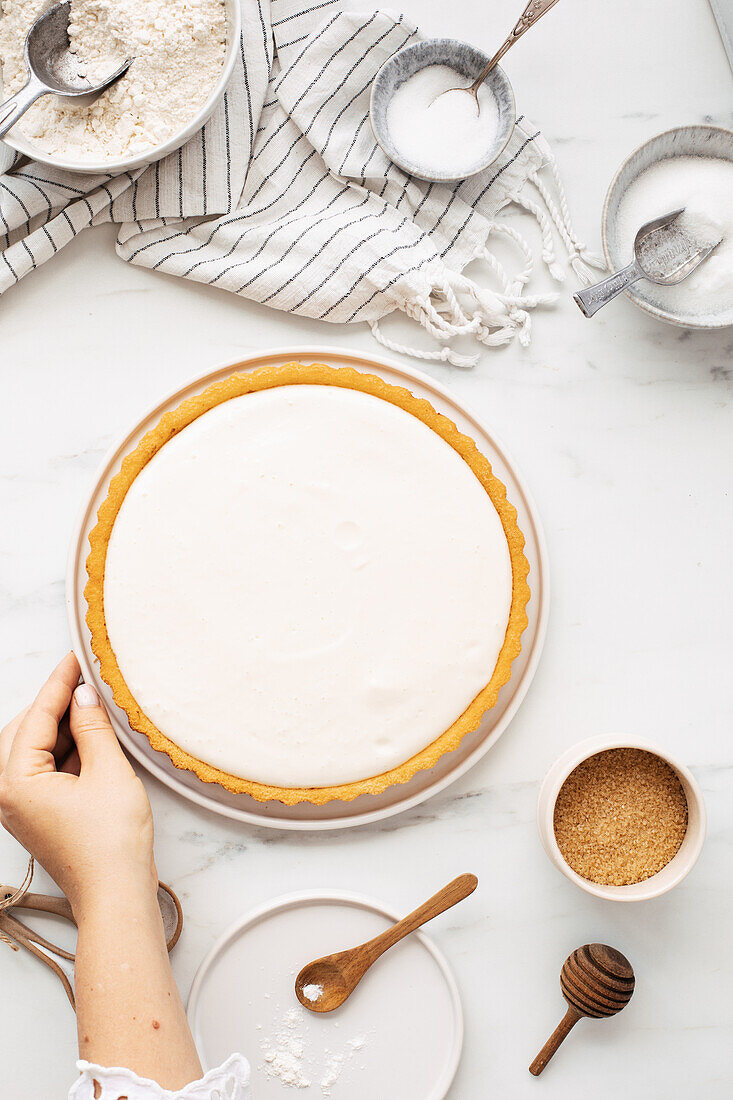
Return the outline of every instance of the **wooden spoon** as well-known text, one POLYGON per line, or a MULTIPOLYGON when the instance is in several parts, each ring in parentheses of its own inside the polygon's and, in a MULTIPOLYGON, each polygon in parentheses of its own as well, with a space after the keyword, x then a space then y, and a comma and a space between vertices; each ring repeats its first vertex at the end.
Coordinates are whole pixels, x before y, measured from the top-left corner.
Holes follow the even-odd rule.
POLYGON ((611 947, 596 942, 579 948, 568 957, 562 967, 560 978, 562 993, 568 1003, 568 1009, 565 1016, 530 1066, 528 1071, 536 1076, 540 1074, 574 1026, 582 1017, 603 1018, 615 1015, 627 1005, 634 991, 635 979, 633 968, 623 954, 611 947))
POLYGON ((424 924, 469 896, 477 888, 478 880, 474 874, 463 874, 455 879, 408 916, 373 939, 359 946, 318 959, 306 965, 297 976, 295 984, 296 996, 303 1006, 313 1012, 322 1013, 333 1011, 345 1002, 371 966, 386 951, 424 924))

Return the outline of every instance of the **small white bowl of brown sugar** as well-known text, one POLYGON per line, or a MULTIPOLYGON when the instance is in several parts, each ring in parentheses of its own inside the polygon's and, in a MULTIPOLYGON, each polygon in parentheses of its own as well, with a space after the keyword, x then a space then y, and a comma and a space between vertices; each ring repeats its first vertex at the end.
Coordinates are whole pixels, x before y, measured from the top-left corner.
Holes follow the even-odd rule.
POLYGON ((706 832, 706 814, 702 792, 691 771, 654 745, 643 740, 622 736, 597 736, 573 746, 555 762, 542 783, 538 802, 538 826, 543 846, 551 861, 572 881, 594 896, 617 901, 638 901, 660 896, 676 885, 690 872, 700 853, 706 832))

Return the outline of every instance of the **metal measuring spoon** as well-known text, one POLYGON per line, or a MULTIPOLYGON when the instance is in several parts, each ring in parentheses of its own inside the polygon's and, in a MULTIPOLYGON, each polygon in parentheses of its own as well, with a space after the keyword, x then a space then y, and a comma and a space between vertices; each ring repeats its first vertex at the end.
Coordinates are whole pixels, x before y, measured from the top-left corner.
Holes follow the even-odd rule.
POLYGON ((591 317, 604 305, 639 279, 644 278, 658 285, 676 285, 692 273, 722 241, 722 234, 717 240, 701 242, 693 237, 678 220, 684 212, 682 208, 646 223, 637 232, 634 244, 634 258, 628 266, 594 285, 573 295, 574 300, 586 317, 591 317))
POLYGON ((80 61, 70 50, 68 27, 71 9, 71 0, 64 0, 39 17, 29 31, 25 45, 25 59, 30 77, 22 89, 0 106, 0 139, 5 135, 40 96, 50 93, 69 99, 82 106, 87 106, 129 69, 133 59, 128 58, 100 84, 92 85, 80 73, 80 61))
POLYGON ((480 105, 478 99, 478 92, 485 79, 515 42, 558 2, 558 0, 530 0, 515 26, 506 40, 468 88, 460 87, 448 89, 439 95, 444 95, 451 91, 465 91, 472 95, 476 104, 477 111, 480 112, 480 105))

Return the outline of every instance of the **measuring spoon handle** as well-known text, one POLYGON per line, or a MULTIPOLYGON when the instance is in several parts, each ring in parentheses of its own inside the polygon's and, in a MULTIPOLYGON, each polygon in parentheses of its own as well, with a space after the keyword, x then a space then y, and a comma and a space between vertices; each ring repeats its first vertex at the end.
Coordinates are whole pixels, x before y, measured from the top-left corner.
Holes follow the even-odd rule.
POLYGON ((462 901, 477 888, 478 880, 474 874, 462 874, 447 885, 416 910, 367 944, 370 957, 370 965, 386 951, 425 923, 462 901))
POLYGON ((0 139, 3 138, 35 101, 42 95, 49 90, 32 76, 27 83, 13 96, 0 106, 0 139))
POLYGON ((472 88, 477 90, 491 70, 495 67, 515 42, 558 2, 558 0, 530 0, 512 31, 505 41, 476 79, 472 88))
POLYGON ((573 295, 574 300, 586 317, 591 317, 606 304, 640 278, 644 277, 644 273, 635 259, 626 268, 614 273, 598 283, 573 295))

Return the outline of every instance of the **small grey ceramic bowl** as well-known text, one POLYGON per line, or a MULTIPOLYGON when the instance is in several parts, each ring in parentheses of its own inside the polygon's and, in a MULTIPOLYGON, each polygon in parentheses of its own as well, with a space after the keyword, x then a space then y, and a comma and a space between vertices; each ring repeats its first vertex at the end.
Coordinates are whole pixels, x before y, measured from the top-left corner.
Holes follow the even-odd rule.
MULTIPOLYGON (((611 184, 605 202, 602 218, 602 243, 606 261, 611 271, 625 267, 632 258, 619 240, 618 214, 621 201, 629 187, 645 169, 663 160, 678 156, 693 156, 724 159, 733 162, 733 130, 706 125, 691 125, 666 131, 652 138, 634 151, 621 166, 611 184)), ((716 329, 733 325, 733 286, 729 308, 707 314, 673 312, 658 305, 654 297, 657 287, 641 279, 625 292, 627 297, 647 313, 660 320, 682 327, 700 329, 716 329)))
POLYGON ((387 125, 387 108, 396 89, 415 73, 429 65, 445 65, 455 70, 457 75, 472 82, 489 62, 490 57, 467 43, 450 39, 429 39, 405 48, 387 60, 378 71, 372 86, 370 109, 371 126, 377 143, 391 160, 409 175, 432 182, 451 182, 472 176, 488 168, 499 156, 509 141, 516 121, 516 108, 512 87, 504 71, 497 65, 487 77, 485 83, 495 96, 499 110, 499 121, 496 139, 479 162, 466 175, 456 176, 449 174, 426 175, 425 168, 404 158, 392 142, 387 125))

